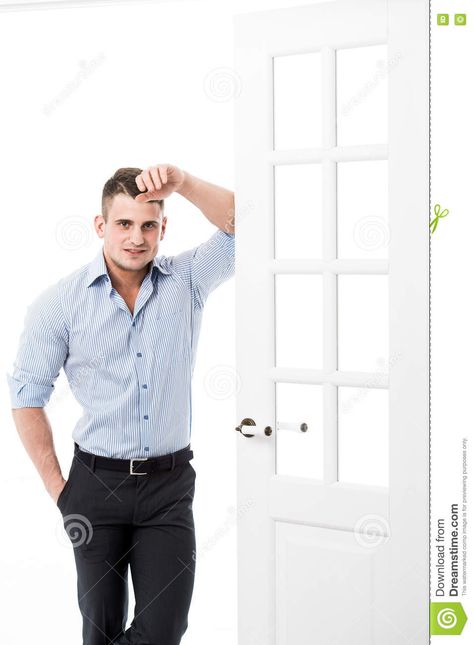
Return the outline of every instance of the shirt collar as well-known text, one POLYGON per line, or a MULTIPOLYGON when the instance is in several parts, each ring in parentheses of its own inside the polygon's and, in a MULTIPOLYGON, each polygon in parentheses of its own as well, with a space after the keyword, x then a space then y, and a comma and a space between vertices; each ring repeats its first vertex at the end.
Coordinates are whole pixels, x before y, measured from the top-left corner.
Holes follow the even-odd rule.
MULTIPOLYGON (((103 246, 102 246, 94 259, 90 262, 87 274, 87 287, 91 286, 98 277, 106 276, 108 280, 110 280, 103 252, 103 246)), ((153 279, 158 270, 164 274, 171 274, 171 270, 166 267, 166 256, 155 257, 155 256, 152 261, 148 274, 153 279)))

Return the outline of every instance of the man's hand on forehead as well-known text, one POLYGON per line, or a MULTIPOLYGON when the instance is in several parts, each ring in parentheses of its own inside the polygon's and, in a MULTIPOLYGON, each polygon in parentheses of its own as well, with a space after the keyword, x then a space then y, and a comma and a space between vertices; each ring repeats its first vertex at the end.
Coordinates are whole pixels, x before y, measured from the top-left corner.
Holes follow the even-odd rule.
POLYGON ((141 191, 146 191, 141 194, 136 196, 135 200, 139 202, 144 202, 152 200, 164 199, 181 187, 185 178, 185 172, 176 166, 169 164, 160 164, 150 167, 140 173, 136 178, 137 187, 141 191))

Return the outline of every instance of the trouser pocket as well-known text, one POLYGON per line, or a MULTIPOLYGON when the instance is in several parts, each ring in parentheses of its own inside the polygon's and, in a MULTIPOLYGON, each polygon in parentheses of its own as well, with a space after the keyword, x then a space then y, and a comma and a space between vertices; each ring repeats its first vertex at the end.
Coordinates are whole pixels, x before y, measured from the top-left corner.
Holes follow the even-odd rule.
POLYGON ((57 507, 61 510, 67 497, 71 484, 71 480, 74 472, 76 468, 76 462, 74 456, 69 470, 68 477, 64 486, 56 502, 57 507))

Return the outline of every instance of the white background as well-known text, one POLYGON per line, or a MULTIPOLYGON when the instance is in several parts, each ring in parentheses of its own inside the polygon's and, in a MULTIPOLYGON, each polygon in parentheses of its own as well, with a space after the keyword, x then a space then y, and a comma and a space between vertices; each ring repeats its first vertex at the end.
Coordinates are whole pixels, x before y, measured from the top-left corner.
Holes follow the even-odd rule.
MULTIPOLYGON (((233 73, 232 15, 241 12, 304 4, 301 0, 221 2, 132 2, 111 6, 65 8, 74 4, 57 0, 27 11, 21 2, 0 6, 1 108, 0 126, 3 228, 5 234, 1 261, 4 289, 3 341, 0 361, 3 374, 11 370, 27 305, 48 285, 91 260, 102 243, 93 230, 93 218, 99 211, 103 183, 121 166, 145 167, 167 161, 211 182, 234 189, 233 102, 239 84, 233 73), (40 9, 58 4, 64 8, 40 9), (13 4, 24 10, 9 11, 13 4)), ((234 282, 232 278, 209 296, 204 315, 193 382, 194 395, 192 441, 197 479, 194 505, 198 548, 195 590, 183 643, 235 644, 236 638, 235 484, 235 429, 234 282)), ((0 596, 2 600, 1 642, 79 645, 82 621, 77 607, 75 562, 59 514, 22 446, 12 421, 6 379, 1 390, 2 460, 1 474, 2 530, 0 540, 0 596)), ((168 229, 157 254, 171 255, 206 240, 216 228, 189 202, 174 194, 167 201, 168 229)), ((80 414, 62 371, 47 409, 63 474, 67 474, 72 454, 71 432, 80 414)), ((133 590, 130 584, 130 617, 133 610, 133 590)))

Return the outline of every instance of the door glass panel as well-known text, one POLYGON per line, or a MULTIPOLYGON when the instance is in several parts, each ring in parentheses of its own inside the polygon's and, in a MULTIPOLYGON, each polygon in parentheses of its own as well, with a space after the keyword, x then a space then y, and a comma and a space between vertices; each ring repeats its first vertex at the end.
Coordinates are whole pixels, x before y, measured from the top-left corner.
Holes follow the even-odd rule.
POLYGON ((280 274, 275 276, 275 301, 276 367, 300 367, 318 369, 322 369, 322 275, 280 274))
POLYGON ((389 486, 388 400, 388 390, 371 388, 338 387, 338 481, 372 485, 389 486))
POLYGON ((341 162, 337 164, 337 236, 338 258, 388 258, 389 238, 388 213, 388 162, 384 160, 370 161, 341 162))
POLYGON ((397 64, 397 58, 388 62, 387 57, 387 45, 375 45, 371 46, 342 49, 337 50, 336 57, 337 79, 337 142, 339 146, 388 143, 388 84, 387 79, 390 68, 397 64))
POLYGON ((338 370, 365 371, 372 373, 388 362, 388 275, 338 275, 338 370))
POLYGON ((273 57, 274 89, 274 149, 287 149, 317 147, 321 146, 322 103, 321 98, 322 83, 321 78, 321 55, 318 51, 313 53, 297 54, 273 57))
POLYGON ((292 258, 296 259, 307 258, 320 258, 322 253, 322 172, 320 164, 294 164, 276 166, 274 179, 275 191, 275 258, 292 258))
POLYGON ((322 479, 323 473, 323 407, 322 386, 310 384, 288 383, 276 383, 275 399, 276 403, 276 474, 315 478, 322 479), (303 432, 299 428, 304 422, 307 426, 307 430, 303 432))

